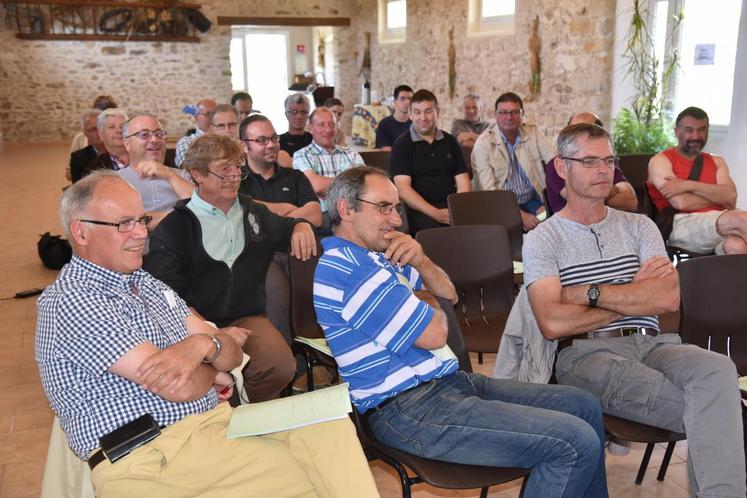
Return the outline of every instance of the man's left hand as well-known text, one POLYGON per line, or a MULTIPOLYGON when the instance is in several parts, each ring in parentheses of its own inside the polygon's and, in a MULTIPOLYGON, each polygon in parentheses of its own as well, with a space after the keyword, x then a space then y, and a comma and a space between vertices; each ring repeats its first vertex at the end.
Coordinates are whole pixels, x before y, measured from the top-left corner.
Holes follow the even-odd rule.
POLYGON ((394 265, 398 264, 402 266, 409 264, 418 269, 424 260, 424 253, 421 245, 408 234, 398 231, 392 230, 384 234, 384 238, 391 241, 389 246, 383 255, 394 265))
POLYGON ((295 257, 303 261, 306 261, 312 257, 317 255, 317 247, 315 234, 313 229, 309 223, 303 222, 295 225, 293 231, 291 239, 291 248, 290 255, 295 257))
POLYGON ((663 179, 665 180, 659 188, 659 190, 665 198, 670 198, 673 196, 689 192, 688 182, 674 176, 668 176, 663 179))
POLYGON ((154 178, 165 179, 171 172, 168 167, 158 161, 150 160, 144 160, 139 163, 136 168, 138 173, 141 178, 154 178))

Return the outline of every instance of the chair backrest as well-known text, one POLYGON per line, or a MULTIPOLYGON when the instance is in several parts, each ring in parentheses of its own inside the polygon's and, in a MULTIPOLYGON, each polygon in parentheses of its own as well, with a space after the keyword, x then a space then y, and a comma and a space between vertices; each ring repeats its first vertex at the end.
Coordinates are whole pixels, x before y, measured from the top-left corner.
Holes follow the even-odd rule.
POLYGON ((638 198, 638 213, 646 214, 644 209, 643 199, 646 189, 645 183, 648 178, 648 165, 650 160, 654 154, 630 154, 620 156, 620 168, 627 180, 633 188, 638 198))
POLYGON ((679 331, 683 341, 730 356, 734 362, 740 375, 747 376, 747 307, 744 302, 747 291, 747 255, 724 255, 720 256, 705 256, 685 261, 676 266, 679 272, 681 301, 679 331))
POLYGON ((313 293, 314 275, 317 264, 322 252, 321 246, 317 241, 317 255, 306 261, 302 261, 289 255, 289 267, 291 291, 290 310, 291 331, 294 337, 319 338, 324 338, 323 332, 317 321, 313 303, 313 293))
POLYGON ((471 180, 474 175, 471 162, 471 158, 473 147, 471 146, 460 146, 467 171, 471 180))
POLYGON ((369 151, 361 151, 359 152, 366 165, 380 169, 388 173, 390 169, 390 151, 378 150, 371 150, 369 151))
MULTIPOLYGON (((431 229, 420 231, 417 235, 417 240, 422 244, 425 254, 447 273, 456 287, 460 301, 457 307, 457 313, 468 343, 471 342, 469 330, 463 327, 475 328, 486 327, 496 329, 494 339, 499 340, 507 316, 513 304, 513 269, 507 232, 504 227, 496 225, 466 225, 431 229)), ((490 352, 497 350, 497 342, 490 352)))
POLYGON ((506 228, 509 236, 512 260, 521 261, 521 253, 523 241, 523 231, 521 217, 518 202, 514 192, 497 190, 458 193, 449 195, 447 199, 452 225, 499 225, 506 228))

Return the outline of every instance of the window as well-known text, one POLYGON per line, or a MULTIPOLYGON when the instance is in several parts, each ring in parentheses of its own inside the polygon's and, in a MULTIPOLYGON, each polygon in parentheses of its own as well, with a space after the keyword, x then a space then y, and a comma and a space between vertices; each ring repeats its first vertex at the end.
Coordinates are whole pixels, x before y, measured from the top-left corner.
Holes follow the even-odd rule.
POLYGON ((469 0, 468 23, 468 36, 484 36, 512 34, 514 30, 515 4, 515 0, 469 0))
POLYGON ((378 0, 378 13, 379 43, 395 43, 404 42, 406 38, 407 14, 407 0, 378 0))
POLYGON ((711 125, 728 126, 731 122, 731 110, 736 54, 742 1, 738 0, 720 0, 717 9, 710 0, 660 0, 656 2, 654 27, 657 60, 662 60, 673 53, 674 47, 666 47, 663 40, 672 27, 677 9, 684 9, 684 17, 680 27, 679 44, 675 47, 679 50, 680 61, 673 87, 668 92, 672 99, 674 115, 686 107, 695 106, 702 108, 708 113, 711 125))

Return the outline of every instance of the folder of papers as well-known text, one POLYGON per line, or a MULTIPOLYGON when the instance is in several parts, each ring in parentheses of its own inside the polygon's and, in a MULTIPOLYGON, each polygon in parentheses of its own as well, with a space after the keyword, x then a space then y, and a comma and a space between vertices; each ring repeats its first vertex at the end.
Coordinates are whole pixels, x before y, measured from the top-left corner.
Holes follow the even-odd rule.
POLYGON ((326 421, 341 419, 347 416, 352 410, 347 383, 302 394, 259 403, 252 403, 240 406, 234 409, 226 436, 230 439, 246 436, 261 435, 288 430, 326 421))

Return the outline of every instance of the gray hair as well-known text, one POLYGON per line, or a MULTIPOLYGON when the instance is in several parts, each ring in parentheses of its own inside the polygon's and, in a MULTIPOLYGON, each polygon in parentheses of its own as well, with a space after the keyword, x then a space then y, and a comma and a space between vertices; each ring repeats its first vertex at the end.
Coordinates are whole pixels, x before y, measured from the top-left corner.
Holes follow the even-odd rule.
POLYGON ((481 99, 480 96, 473 94, 468 94, 464 96, 463 101, 467 100, 468 99, 474 100, 475 102, 479 104, 481 103, 481 99))
POLYGON ((584 136, 590 139, 599 139, 603 138, 608 140, 614 152, 614 145, 611 136, 607 130, 594 124, 580 123, 579 124, 568 126, 562 129, 557 139, 557 149, 559 157, 572 157, 579 152, 579 148, 578 139, 584 136))
POLYGON ((231 112, 238 120, 238 112, 232 105, 226 104, 221 104, 216 106, 210 116, 210 121, 212 125, 214 117, 218 113, 224 113, 231 112))
POLYGON ((65 190, 61 198, 59 214, 66 238, 70 241, 71 237, 70 226, 72 222, 79 218, 88 206, 99 184, 107 180, 126 181, 115 172, 110 170, 96 170, 89 175, 83 178, 65 190))
POLYGON ((365 193, 365 180, 368 175, 380 175, 388 179, 390 178, 386 173, 379 169, 367 166, 357 166, 348 169, 336 176, 326 195, 325 201, 327 206, 329 216, 333 227, 339 225, 341 221, 341 217, 337 207, 338 203, 341 199, 345 201, 347 205, 353 209, 357 209, 359 205, 358 199, 365 193))
POLYGON ((104 129, 107 118, 112 117, 122 117, 126 121, 128 120, 128 116, 124 110, 117 108, 112 108, 101 111, 97 119, 97 128, 100 132, 104 129))
POLYGON ((309 119, 309 123, 313 125, 314 119, 314 118, 317 114, 318 113, 328 113, 331 115, 334 122, 337 126, 337 120, 336 116, 333 111, 329 108, 325 107, 318 107, 310 114, 309 119))
MULTIPOLYGON (((90 109, 83 112, 80 117, 81 128, 84 132, 86 127, 86 122, 89 118, 93 117, 97 117, 102 111, 98 109, 90 109)), ((98 126, 98 120, 97 122, 97 128, 98 126)))
POLYGON ((284 102, 284 107, 286 112, 290 112, 290 106, 293 104, 305 104, 307 108, 310 108, 310 103, 308 98, 304 94, 300 93, 296 93, 288 96, 284 102))
POLYGON ((154 119, 159 123, 159 127, 162 126, 160 122, 157 117, 151 114, 138 114, 129 119, 126 120, 123 126, 122 133, 123 138, 129 136, 129 127, 131 126, 131 122, 135 119, 141 117, 146 117, 154 119))

